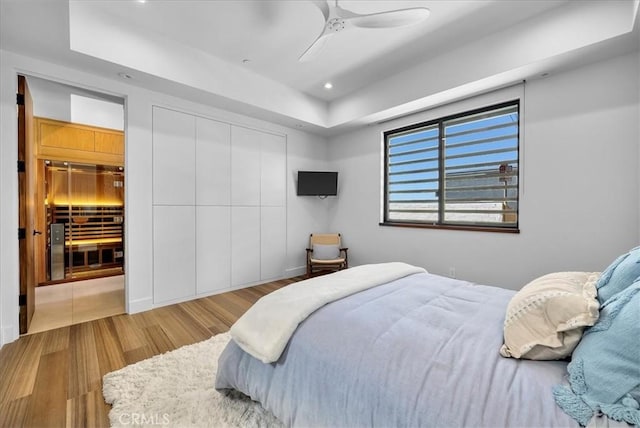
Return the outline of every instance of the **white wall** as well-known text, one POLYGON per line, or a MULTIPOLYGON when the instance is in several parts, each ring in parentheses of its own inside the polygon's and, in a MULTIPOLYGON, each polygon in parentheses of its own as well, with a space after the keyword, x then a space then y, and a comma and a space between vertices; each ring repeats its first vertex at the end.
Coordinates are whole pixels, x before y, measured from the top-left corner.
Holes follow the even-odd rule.
POLYGON ((328 166, 328 146, 319 142, 319 137, 309 138, 309 134, 294 130, 289 133, 287 148, 287 219, 288 223, 287 232, 287 270, 288 276, 300 275, 306 271, 306 253, 304 249, 308 247, 310 233, 316 233, 328 230, 331 207, 331 197, 323 200, 316 197, 302 196, 296 196, 297 186, 297 170, 327 170, 328 166), (296 144, 290 143, 295 138, 296 144))
POLYGON ((326 230, 328 225, 328 201, 295 197, 295 171, 301 169, 326 168, 328 154, 325 138, 278 125, 134 87, 121 81, 102 78, 77 70, 0 50, 0 166, 0 255, 0 345, 18 338, 18 243, 16 233, 18 225, 16 160, 17 156, 17 136, 15 98, 18 72, 102 91, 108 94, 125 98, 125 123, 126 147, 125 160, 127 169, 125 202, 126 210, 126 295, 129 313, 152 309, 152 279, 153 275, 152 254, 152 106, 157 105, 172 108, 205 117, 287 135, 287 259, 286 272, 292 276, 304 272, 304 253, 309 233, 319 230, 326 230))
MULTIPOLYGON (((341 179, 341 195, 331 215, 330 228, 340 230, 348 241, 352 264, 399 260, 419 265, 434 273, 446 275, 454 267, 458 278, 517 290, 534 277, 551 271, 570 270, 598 271, 604 269, 614 257, 637 244, 639 239, 639 141, 638 52, 530 82, 525 86, 523 141, 521 156, 521 180, 520 234, 511 234, 393 227, 379 226, 381 198, 381 132, 406 124, 406 118, 370 127, 330 139, 329 155, 331 167, 339 171, 341 179)), ((416 115, 415 122, 440 117, 439 110, 416 115)))
POLYGON ((34 77, 27 77, 27 82, 33 99, 34 109, 34 116, 100 127, 120 130, 124 130, 124 100, 113 97, 100 96, 94 92, 34 77))

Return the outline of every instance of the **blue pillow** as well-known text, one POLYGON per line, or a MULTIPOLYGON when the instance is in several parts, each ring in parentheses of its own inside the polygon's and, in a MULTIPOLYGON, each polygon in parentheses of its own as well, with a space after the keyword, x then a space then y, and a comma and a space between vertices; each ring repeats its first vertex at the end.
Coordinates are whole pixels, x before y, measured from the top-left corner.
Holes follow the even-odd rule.
POLYGON ((595 412, 601 411, 612 419, 640 426, 640 279, 613 297, 601 308, 599 320, 594 326, 586 330, 580 342, 572 354, 572 360, 568 367, 570 387, 558 385, 553 388, 553 393, 556 403, 568 414, 583 426, 587 425, 595 412))
POLYGON ((601 305, 603 304, 617 293, 622 291, 633 283, 640 277, 640 247, 636 247, 627 253, 617 258, 602 274, 600 280, 595 284, 598 291, 598 299, 601 305))

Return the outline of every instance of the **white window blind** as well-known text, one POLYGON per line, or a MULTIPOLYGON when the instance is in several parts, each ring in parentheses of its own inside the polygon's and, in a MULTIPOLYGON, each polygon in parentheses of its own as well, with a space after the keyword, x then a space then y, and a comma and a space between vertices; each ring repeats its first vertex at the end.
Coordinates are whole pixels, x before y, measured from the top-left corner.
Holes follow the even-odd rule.
POLYGON ((385 132, 385 202, 384 223, 391 224, 441 225, 482 228, 517 229, 518 223, 519 101, 513 101, 391 131, 385 132))

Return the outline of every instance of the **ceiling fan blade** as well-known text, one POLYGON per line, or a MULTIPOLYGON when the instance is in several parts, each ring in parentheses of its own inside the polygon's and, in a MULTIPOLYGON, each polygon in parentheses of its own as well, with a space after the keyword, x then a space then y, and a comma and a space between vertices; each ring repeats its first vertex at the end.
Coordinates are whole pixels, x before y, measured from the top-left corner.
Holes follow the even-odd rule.
POLYGON ((326 0, 312 0, 312 3, 318 7, 323 14, 325 21, 328 20, 329 14, 329 6, 326 0))
POLYGON ((347 19, 349 23, 357 27, 366 28, 389 28, 409 25, 417 23, 429 17, 430 13, 429 9, 421 7, 416 8, 400 9, 397 10, 357 16, 347 19))
POLYGON ((298 59, 299 62, 307 62, 313 60, 323 49, 328 38, 334 34, 325 30, 307 49, 298 59))

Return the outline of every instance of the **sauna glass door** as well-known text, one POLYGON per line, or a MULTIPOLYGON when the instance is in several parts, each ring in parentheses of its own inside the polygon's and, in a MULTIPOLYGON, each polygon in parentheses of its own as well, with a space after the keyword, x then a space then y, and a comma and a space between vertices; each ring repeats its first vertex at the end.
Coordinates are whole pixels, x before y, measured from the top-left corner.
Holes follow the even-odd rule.
POLYGON ((47 208, 48 276, 49 281, 62 281, 74 278, 86 278, 124 273, 124 169, 120 166, 95 165, 56 161, 45 161, 47 192, 46 204, 47 208))

